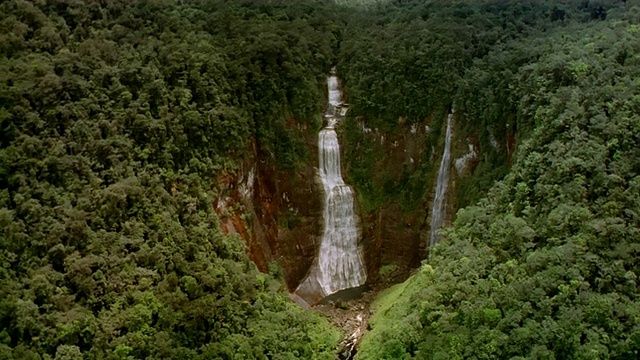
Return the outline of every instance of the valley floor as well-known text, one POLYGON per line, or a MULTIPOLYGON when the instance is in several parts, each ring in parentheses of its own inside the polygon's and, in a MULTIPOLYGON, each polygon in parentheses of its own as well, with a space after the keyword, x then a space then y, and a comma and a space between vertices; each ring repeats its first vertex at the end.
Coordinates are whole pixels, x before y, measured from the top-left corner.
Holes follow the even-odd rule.
POLYGON ((344 300, 326 301, 312 307, 311 309, 327 317, 333 325, 343 333, 343 338, 338 347, 339 359, 352 359, 356 352, 362 338, 369 329, 369 320, 374 310, 370 307, 384 291, 395 285, 400 284, 408 278, 411 274, 404 272, 397 272, 387 279, 374 283, 371 287, 360 296, 354 299, 344 300))

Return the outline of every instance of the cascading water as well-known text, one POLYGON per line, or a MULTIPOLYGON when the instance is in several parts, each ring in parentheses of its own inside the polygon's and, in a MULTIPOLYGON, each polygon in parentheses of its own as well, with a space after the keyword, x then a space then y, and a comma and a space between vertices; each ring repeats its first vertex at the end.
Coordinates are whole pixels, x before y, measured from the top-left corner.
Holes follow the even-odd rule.
POLYGON ((438 242, 439 238, 437 232, 444 224, 446 209, 446 194, 450 176, 450 167, 451 163, 450 152, 450 147, 452 127, 452 121, 453 113, 449 113, 447 120, 447 124, 445 142, 445 146, 443 155, 438 173, 435 192, 435 196, 433 204, 430 232, 430 238, 429 247, 433 246, 438 242))
MULTIPOLYGON (((338 81, 337 76, 333 76, 328 77, 327 82, 329 99, 329 103, 335 108, 342 103, 341 96, 341 92, 338 85, 338 81)), ((327 114, 328 115, 333 115, 333 109, 327 114)))
POLYGON ((329 94, 329 101, 333 108, 331 116, 326 127, 319 132, 319 170, 325 193, 324 216, 324 230, 318 258, 319 271, 318 276, 318 281, 327 296, 338 291, 362 285, 366 280, 366 275, 358 246, 358 236, 352 189, 342 180, 340 157, 340 150, 336 133, 334 129, 337 122, 336 109, 342 102, 337 77, 332 75, 327 79, 329 94))
POLYGON ((308 276, 300 285, 296 292, 302 295, 320 291, 322 296, 327 296, 342 290, 358 287, 364 284, 366 280, 366 273, 363 260, 358 245, 358 235, 356 215, 354 209, 354 202, 353 191, 344 181, 341 174, 340 151, 335 126, 342 113, 340 107, 342 103, 337 77, 332 75, 327 80, 330 107, 326 115, 328 119, 328 125, 320 131, 318 140, 319 160, 319 174, 324 188, 325 198, 323 215, 324 219, 324 228, 317 261, 311 268, 308 276))
POLYGON ((335 119, 331 119, 328 126, 320 132, 319 140, 320 175, 324 187, 325 195, 324 219, 325 223, 323 237, 318 257, 319 271, 318 280, 325 293, 329 295, 341 290, 361 286, 367 278, 357 244, 358 238, 354 208, 353 191, 343 181, 340 168, 340 151, 336 133, 334 129, 335 119))

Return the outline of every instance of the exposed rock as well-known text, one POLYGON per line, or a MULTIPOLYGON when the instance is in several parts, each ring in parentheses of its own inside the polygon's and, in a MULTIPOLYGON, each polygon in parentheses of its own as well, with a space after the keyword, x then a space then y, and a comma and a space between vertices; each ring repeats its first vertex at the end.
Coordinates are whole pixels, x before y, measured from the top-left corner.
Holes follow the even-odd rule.
POLYGON ((473 145, 468 141, 468 147, 469 151, 461 157, 456 159, 454 163, 456 170, 458 176, 463 176, 468 169, 471 162, 477 158, 477 154, 473 145))
MULTIPOLYGON (((243 165, 236 173, 225 173, 219 176, 215 182, 220 190, 219 196, 214 203, 214 207, 221 220, 222 229, 228 233, 237 233, 244 239, 250 259, 264 272, 268 271, 270 261, 276 261, 280 264, 285 282, 290 290, 295 289, 306 274, 314 259, 319 245, 318 239, 321 229, 322 197, 321 186, 316 178, 316 168, 310 165, 294 173, 276 170, 275 164, 263 155, 258 146, 254 144, 254 152, 244 160, 243 165)), ((317 154, 316 136, 309 127, 304 135, 311 154, 317 154)))

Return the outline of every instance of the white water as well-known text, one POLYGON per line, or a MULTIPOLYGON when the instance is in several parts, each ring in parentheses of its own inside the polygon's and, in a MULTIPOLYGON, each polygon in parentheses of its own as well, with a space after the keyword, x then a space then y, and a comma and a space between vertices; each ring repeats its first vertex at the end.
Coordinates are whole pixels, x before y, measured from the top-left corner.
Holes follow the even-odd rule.
POLYGON ((339 89, 337 76, 330 76, 327 80, 328 89, 329 95, 329 102, 334 108, 342 103, 341 94, 340 90, 339 89))
POLYGON ((450 152, 450 147, 452 127, 452 113, 449 113, 447 120, 447 124, 445 142, 445 146, 443 155, 438 173, 436 185, 435 196, 433 204, 431 224, 430 240, 429 247, 433 246, 440 240, 437 232, 444 224, 446 209, 446 194, 450 176, 450 167, 451 163, 450 152))
MULTIPOLYGON (((325 193, 324 216, 324 230, 318 258, 318 282, 327 296, 341 290, 361 286, 366 280, 366 273, 358 246, 358 234, 354 209, 353 190, 343 181, 341 173, 340 150, 336 133, 334 129, 337 119, 334 114, 327 114, 332 115, 327 126, 320 131, 318 147, 319 151, 319 170, 325 193)), ((329 101, 334 108, 342 103, 340 90, 335 76, 328 77, 329 101)))

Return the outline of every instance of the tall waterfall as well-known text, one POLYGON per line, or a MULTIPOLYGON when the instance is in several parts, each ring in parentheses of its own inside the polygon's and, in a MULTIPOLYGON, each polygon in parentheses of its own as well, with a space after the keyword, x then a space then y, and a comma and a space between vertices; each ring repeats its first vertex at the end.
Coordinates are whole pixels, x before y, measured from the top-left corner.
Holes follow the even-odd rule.
POLYGON ((340 150, 336 133, 334 129, 338 119, 335 115, 335 108, 342 103, 341 96, 336 76, 331 76, 327 79, 329 94, 329 101, 333 108, 328 115, 328 125, 320 131, 318 147, 319 153, 319 171, 325 194, 324 213, 324 231, 318 257, 318 282, 327 296, 338 291, 363 285, 366 280, 366 273, 358 246, 358 234, 354 209, 354 203, 353 190, 343 181, 341 173, 340 150))
POLYGON ((363 259, 358 246, 358 238, 357 220, 354 208, 354 200, 353 191, 344 181, 341 174, 340 151, 337 135, 335 129, 336 124, 346 111, 338 85, 338 78, 332 74, 327 80, 329 95, 329 107, 325 116, 328 122, 327 126, 320 131, 318 139, 319 161, 319 175, 324 191, 324 207, 323 214, 324 226, 318 255, 307 276, 300 284, 294 293, 312 304, 327 296, 342 290, 358 287, 364 284, 366 280, 366 272, 363 259))
POLYGON ((433 246, 439 241, 437 231, 443 226, 445 218, 446 208, 446 194, 450 176, 450 170, 451 160, 450 149, 452 126, 452 121, 453 113, 449 113, 447 120, 447 124, 445 142, 445 146, 443 155, 438 173, 432 212, 430 239, 429 246, 433 246))
POLYGON ((359 286, 365 282, 366 276, 361 256, 357 245, 358 237, 352 188, 345 184, 341 176, 340 165, 340 151, 334 126, 333 118, 327 127, 320 132, 319 139, 320 175, 325 190, 324 223, 324 230, 318 258, 319 270, 318 282, 327 295, 332 294, 338 291, 359 286))

